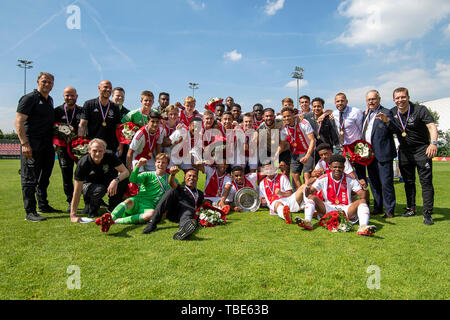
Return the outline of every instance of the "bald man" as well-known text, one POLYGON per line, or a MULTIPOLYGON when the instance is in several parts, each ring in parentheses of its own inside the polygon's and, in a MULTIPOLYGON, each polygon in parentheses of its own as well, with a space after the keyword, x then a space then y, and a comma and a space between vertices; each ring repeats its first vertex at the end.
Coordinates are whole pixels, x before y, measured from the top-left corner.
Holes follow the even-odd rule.
POLYGON ((103 140, 107 143, 107 150, 111 151, 120 157, 122 153, 122 148, 116 136, 116 130, 121 122, 120 108, 113 102, 109 100, 112 92, 112 83, 108 80, 102 80, 98 86, 99 96, 96 98, 86 101, 83 105, 81 119, 79 126, 78 135, 86 137, 89 139, 99 138, 103 140))
MULTIPOLYGON (((72 87, 66 87, 63 92, 64 103, 61 105, 55 108, 55 122, 57 122, 71 125, 77 134, 81 118, 82 108, 76 104, 78 96, 76 89, 72 87)), ((68 203, 68 211, 70 214, 70 206, 74 189, 73 182, 73 174, 74 162, 68 154, 67 149, 63 147, 59 148, 57 146, 56 151, 62 174, 63 182, 63 189, 66 196, 66 200, 68 203)))

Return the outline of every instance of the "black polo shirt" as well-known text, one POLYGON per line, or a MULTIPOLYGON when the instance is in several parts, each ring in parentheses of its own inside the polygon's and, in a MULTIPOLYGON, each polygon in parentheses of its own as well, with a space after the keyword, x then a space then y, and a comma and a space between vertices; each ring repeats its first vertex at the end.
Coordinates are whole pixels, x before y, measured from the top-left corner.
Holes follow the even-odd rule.
POLYGON ((126 108, 126 107, 122 105, 122 108, 119 107, 120 113, 120 119, 122 119, 126 114, 130 112, 130 110, 126 108))
POLYGON ((114 168, 121 165, 122 163, 118 157, 114 155, 111 151, 106 151, 102 160, 100 164, 95 164, 90 155, 91 154, 87 154, 78 161, 74 176, 74 180, 78 181, 82 181, 86 183, 92 183, 105 185, 109 185, 112 180, 118 176, 118 171, 114 168))
POLYGON ((50 95, 47 99, 42 96, 40 92, 35 89, 34 91, 21 97, 18 104, 17 112, 28 116, 28 117, 24 124, 26 131, 26 135, 29 140, 38 140, 47 139, 51 141, 53 135, 54 113, 53 100, 50 95))
POLYGON ((55 108, 54 113, 55 111, 55 115, 54 122, 57 122, 66 124, 70 124, 74 129, 76 134, 78 133, 78 129, 81 118, 82 110, 82 108, 76 104, 72 110, 67 107, 65 112, 64 108, 64 104, 55 108), (66 115, 67 112, 67 117, 66 115))
POLYGON ((86 101, 83 106, 81 119, 84 119, 88 121, 87 128, 87 139, 99 138, 103 140, 107 143, 107 149, 115 151, 119 144, 116 134, 116 126, 121 124, 121 119, 119 107, 115 103, 111 102, 109 104, 109 110, 107 106, 100 106, 99 97, 86 101), (102 126, 103 121, 106 121, 106 127, 102 126), (102 112, 105 116, 105 120, 103 119, 102 112))
POLYGON ((407 121, 408 111, 404 114, 399 114, 404 126, 406 123, 406 137, 401 136, 403 129, 397 113, 398 107, 391 108, 393 115, 395 125, 398 129, 396 133, 400 144, 398 151, 406 155, 413 155, 416 160, 426 160, 427 158, 426 153, 425 155, 426 150, 430 144, 430 135, 426 124, 434 123, 434 119, 431 114, 425 106, 418 105, 410 103, 410 111, 408 120, 407 121))

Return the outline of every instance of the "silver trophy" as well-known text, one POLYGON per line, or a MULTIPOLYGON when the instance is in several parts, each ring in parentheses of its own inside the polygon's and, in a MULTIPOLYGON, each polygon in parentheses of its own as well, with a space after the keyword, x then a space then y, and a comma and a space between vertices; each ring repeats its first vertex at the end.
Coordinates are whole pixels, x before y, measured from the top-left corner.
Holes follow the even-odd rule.
POLYGON ((245 187, 236 192, 234 199, 233 206, 236 207, 240 207, 242 210, 242 212, 254 212, 259 209, 260 205, 260 200, 258 192, 254 189, 249 187, 245 187))

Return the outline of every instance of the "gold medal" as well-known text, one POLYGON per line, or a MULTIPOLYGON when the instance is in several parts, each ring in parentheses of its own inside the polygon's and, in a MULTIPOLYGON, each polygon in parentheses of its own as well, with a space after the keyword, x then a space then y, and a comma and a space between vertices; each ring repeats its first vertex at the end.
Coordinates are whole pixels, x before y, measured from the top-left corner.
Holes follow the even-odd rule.
POLYGON ((320 135, 318 135, 317 137, 318 141, 320 139, 320 135))
POLYGON ((340 135, 344 135, 344 131, 342 129, 340 132, 340 135))
POLYGON ((405 131, 402 132, 402 137, 406 137, 407 135, 405 131))
POLYGON ((105 128, 107 124, 104 120, 102 123, 103 128, 104 126, 105 128))
POLYGON ((297 147, 297 143, 296 144, 295 141, 293 145, 295 149, 297 147))
POLYGON ((340 201, 336 199, 335 202, 336 205, 339 205, 340 201))

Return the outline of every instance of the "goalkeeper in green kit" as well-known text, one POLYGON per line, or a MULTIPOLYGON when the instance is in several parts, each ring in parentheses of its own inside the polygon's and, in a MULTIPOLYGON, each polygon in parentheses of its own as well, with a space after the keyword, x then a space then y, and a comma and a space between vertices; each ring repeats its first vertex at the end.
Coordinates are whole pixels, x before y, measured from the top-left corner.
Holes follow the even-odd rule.
POLYGON ((169 157, 166 153, 161 153, 156 156, 155 161, 156 171, 139 173, 139 168, 145 165, 148 160, 142 157, 129 177, 130 181, 136 184, 140 184, 140 188, 137 195, 129 198, 117 205, 111 213, 106 213, 97 219, 95 223, 101 226, 101 232, 107 232, 112 224, 142 224, 147 222, 151 217, 157 204, 165 193, 172 187, 169 182, 169 175, 166 170, 169 163, 169 157))

